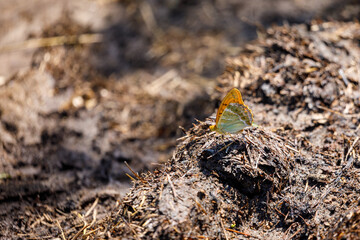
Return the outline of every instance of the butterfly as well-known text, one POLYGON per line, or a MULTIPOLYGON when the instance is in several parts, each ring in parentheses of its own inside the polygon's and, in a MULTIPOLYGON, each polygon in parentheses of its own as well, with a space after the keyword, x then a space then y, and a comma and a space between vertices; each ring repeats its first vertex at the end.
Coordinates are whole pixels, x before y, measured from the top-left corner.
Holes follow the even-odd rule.
POLYGON ((220 106, 218 109, 216 117, 216 121, 215 125, 210 126, 210 131, 215 131, 221 134, 225 134, 230 133, 230 134, 237 133, 241 132, 244 128, 254 126, 253 117, 252 111, 243 102, 241 94, 239 90, 235 88, 230 90, 222 101, 220 106))

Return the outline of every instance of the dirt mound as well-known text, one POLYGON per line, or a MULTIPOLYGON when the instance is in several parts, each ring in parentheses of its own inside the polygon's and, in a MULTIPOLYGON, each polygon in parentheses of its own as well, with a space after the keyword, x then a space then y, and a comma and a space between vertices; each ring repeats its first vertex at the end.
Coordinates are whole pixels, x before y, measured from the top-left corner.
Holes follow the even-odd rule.
POLYGON ((345 216, 348 223, 342 222, 335 231, 334 227, 339 219, 351 209, 359 208, 359 202, 354 199, 359 199, 358 184, 355 180, 358 176, 358 154, 360 149, 359 138, 354 139, 348 149, 344 164, 339 166, 336 162, 342 159, 341 153, 331 152, 333 156, 315 149, 309 151, 304 148, 304 143, 285 130, 279 132, 289 137, 282 137, 266 129, 249 129, 238 135, 221 137, 208 133, 209 124, 201 123, 193 128, 182 138, 174 155, 164 168, 154 173, 139 176, 131 192, 120 202, 120 206, 112 212, 111 216, 90 227, 97 230, 89 236, 96 238, 110 234, 110 237, 131 236, 135 239, 165 239, 196 238, 231 239, 239 237, 248 237, 257 239, 310 238, 330 238, 334 236, 359 236, 355 231, 356 213, 345 216), (347 230, 345 226, 353 226, 347 230), (333 236, 328 234, 334 230, 333 236), (294 137, 296 141, 289 140, 294 137))
MULTIPOLYGON (((232 238, 239 234, 235 226, 251 226, 250 222, 260 222, 259 219, 273 215, 273 219, 269 220, 274 226, 277 220, 274 214, 267 213, 267 203, 273 195, 278 195, 287 184, 289 178, 290 169, 294 167, 290 160, 298 155, 292 143, 281 137, 262 129, 252 129, 238 135, 222 137, 208 134, 208 124, 200 124, 195 127, 182 139, 173 157, 160 172, 140 177, 136 182, 134 188, 122 202, 120 210, 109 219, 101 223, 101 229, 105 229, 106 224, 110 232, 117 233, 112 237, 130 235, 141 238, 159 238, 163 239, 209 237, 220 238, 226 235, 232 238), (229 225, 235 225, 232 229, 229 225)), ((270 233, 268 237, 275 236, 278 233, 270 233)), ((254 235, 261 237, 260 232, 254 235)))

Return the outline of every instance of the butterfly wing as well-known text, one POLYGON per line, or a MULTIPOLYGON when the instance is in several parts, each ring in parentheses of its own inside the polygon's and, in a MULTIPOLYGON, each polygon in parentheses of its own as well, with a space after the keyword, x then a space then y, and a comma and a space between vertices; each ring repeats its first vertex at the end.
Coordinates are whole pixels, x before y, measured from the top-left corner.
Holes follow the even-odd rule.
POLYGON ((218 122, 217 124, 217 128, 218 132, 225 133, 237 133, 243 129, 252 126, 253 120, 253 115, 250 109, 243 103, 242 104, 235 102, 237 103, 230 103, 225 109, 220 117, 218 122))
POLYGON ((227 94, 222 101, 218 109, 216 117, 216 126, 218 123, 220 118, 224 111, 230 103, 235 103, 244 104, 242 98, 241 94, 239 90, 235 88, 232 88, 227 94))

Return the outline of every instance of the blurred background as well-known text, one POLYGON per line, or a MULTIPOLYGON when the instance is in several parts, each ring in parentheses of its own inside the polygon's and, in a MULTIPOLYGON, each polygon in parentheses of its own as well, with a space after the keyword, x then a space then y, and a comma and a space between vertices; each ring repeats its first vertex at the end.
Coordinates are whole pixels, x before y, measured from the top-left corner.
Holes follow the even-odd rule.
POLYGON ((331 20, 348 21, 357 21, 360 13, 360 2, 356 0, 252 0, 222 0, 196 1, 182 0, 150 1, 132 0, 35 0, 28 2, 17 0, 0 0, 0 35, 0 194, 0 215, 13 219, 20 205, 33 205, 35 198, 69 212, 95 196, 102 196, 106 200, 125 194, 130 186, 130 179, 126 174, 132 174, 125 162, 135 171, 142 172, 153 170, 170 157, 176 145, 176 139, 183 135, 182 127, 187 131, 197 119, 203 121, 215 112, 220 95, 214 95, 216 88, 216 78, 224 72, 227 57, 237 56, 242 47, 259 36, 268 26, 331 20))

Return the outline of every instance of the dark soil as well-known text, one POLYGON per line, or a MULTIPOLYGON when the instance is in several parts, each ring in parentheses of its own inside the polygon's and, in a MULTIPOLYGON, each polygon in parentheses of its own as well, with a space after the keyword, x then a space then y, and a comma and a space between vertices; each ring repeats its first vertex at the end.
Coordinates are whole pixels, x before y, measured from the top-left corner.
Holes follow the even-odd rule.
POLYGON ((0 18, 0 181, 0 239, 261 239, 359 239, 360 199, 360 25, 358 21, 360 6, 357 1, 330 1, 320 3, 313 1, 218 1, 214 2, 170 1, 59 1, 37 0, 26 6, 15 1, 2 1, 0 5, 4 13, 0 18), (241 91, 245 102, 253 111, 258 128, 251 128, 229 137, 210 133, 208 126, 214 122, 214 112, 224 94, 234 86, 241 91))

